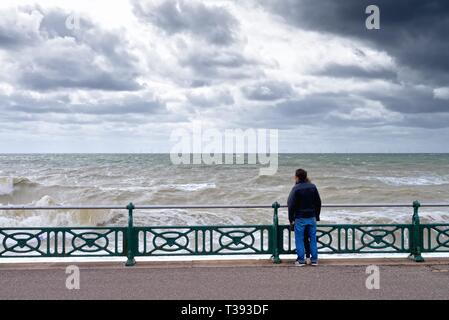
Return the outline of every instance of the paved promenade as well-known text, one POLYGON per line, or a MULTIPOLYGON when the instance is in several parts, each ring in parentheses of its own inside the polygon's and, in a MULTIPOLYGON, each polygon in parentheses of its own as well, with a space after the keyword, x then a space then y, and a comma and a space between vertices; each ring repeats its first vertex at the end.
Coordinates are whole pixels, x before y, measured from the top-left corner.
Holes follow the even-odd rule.
POLYGON ((0 299, 384 299, 449 299, 449 259, 428 259, 426 263, 419 264, 403 259, 358 260, 325 260, 320 266, 299 268, 294 266, 292 261, 285 261, 279 265, 274 265, 267 261, 205 261, 183 262, 142 262, 134 267, 123 267, 123 263, 78 263, 80 270, 80 290, 70 290, 66 288, 66 264, 59 263, 39 264, 0 264, 0 299), (368 290, 365 285, 367 277, 366 266, 375 264, 380 268, 380 289, 368 290))

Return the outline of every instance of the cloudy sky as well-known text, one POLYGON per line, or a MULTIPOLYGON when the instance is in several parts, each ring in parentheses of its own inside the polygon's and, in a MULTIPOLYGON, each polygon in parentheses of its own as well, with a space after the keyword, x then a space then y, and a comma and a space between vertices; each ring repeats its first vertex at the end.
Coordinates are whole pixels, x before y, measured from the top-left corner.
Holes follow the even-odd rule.
POLYGON ((147 1, 121 0, 33 1, 1 0, 0 8, 0 152, 168 152, 172 146, 169 138, 172 131, 196 123, 215 128, 279 128, 281 152, 449 152, 449 1, 361 0, 249 0, 235 1, 161 0, 147 1), (367 30, 365 9, 371 3, 380 7, 380 30, 367 30))

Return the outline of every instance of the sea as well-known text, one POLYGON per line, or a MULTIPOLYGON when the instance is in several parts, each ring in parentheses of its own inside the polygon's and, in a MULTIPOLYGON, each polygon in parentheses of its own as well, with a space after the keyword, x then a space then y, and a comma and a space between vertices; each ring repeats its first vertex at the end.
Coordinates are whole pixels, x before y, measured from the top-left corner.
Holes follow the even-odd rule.
MULTIPOLYGON (((302 168, 308 171, 310 179, 317 185, 323 204, 398 203, 410 203, 417 199, 423 203, 449 203, 449 154, 279 154, 277 174, 266 176, 259 175, 261 164, 235 164, 195 165, 173 164, 169 154, 0 154, 0 205, 54 206, 59 205, 117 205, 125 207, 129 202, 139 205, 182 205, 186 204, 243 205, 260 204, 269 205, 276 201, 284 205, 294 183, 293 178, 296 168, 302 168)), ((269 208, 257 209, 160 209, 138 210, 134 213, 134 224, 139 226, 214 225, 272 224, 273 211, 269 208)), ((122 209, 110 210, 0 210, 0 227, 86 226, 114 226, 127 225, 127 211, 122 209)), ((323 208, 321 216, 323 223, 410 223, 412 215, 412 208, 323 208)), ((449 208, 422 208, 419 213, 423 222, 447 223, 449 219, 449 208)), ((282 208, 279 215, 281 223, 288 223, 286 208, 282 208)))

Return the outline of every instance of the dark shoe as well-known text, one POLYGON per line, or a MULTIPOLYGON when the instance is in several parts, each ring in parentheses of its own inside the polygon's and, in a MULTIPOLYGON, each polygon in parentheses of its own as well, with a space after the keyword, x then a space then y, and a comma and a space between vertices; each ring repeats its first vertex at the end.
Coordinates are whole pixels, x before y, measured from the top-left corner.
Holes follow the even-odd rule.
POLYGON ((295 266, 302 267, 306 266, 305 262, 295 261, 295 266))

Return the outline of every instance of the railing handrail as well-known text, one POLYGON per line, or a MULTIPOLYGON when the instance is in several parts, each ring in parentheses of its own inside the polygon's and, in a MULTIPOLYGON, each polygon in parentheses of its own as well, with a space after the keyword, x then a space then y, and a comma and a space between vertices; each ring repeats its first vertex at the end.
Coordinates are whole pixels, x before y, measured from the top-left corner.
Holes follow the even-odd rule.
MULTIPOLYGON (((257 204, 241 205, 217 205, 213 204, 209 205, 135 205, 134 209, 233 209, 246 208, 251 209, 272 208, 272 205, 257 204)), ((0 206, 0 210, 45 210, 76 209, 80 210, 85 209, 97 210, 108 209, 127 209, 127 206, 111 205, 72 205, 50 206, 37 206, 25 205, 21 206, 15 205, 9 206, 0 206)), ((377 203, 371 204, 367 203, 353 204, 346 204, 323 204, 322 208, 380 208, 395 207, 412 208, 414 204, 398 203, 397 204, 391 203, 377 203)), ((449 203, 421 203, 419 207, 449 207, 449 203)), ((286 208, 288 205, 280 205, 280 208, 286 208)))
MULTIPOLYGON (((154 250, 161 250, 169 253, 179 249, 184 254, 186 249, 188 254, 219 254, 220 250, 229 248, 230 243, 238 246, 243 244, 243 250, 250 247, 258 254, 271 253, 273 263, 281 263, 280 254, 286 252, 284 246, 284 232, 287 227, 290 231, 290 226, 280 226, 279 221, 279 208, 287 207, 276 202, 269 205, 144 205, 137 206, 130 202, 126 207, 114 205, 81 206, 77 205, 41 206, 0 206, 0 210, 49 210, 72 209, 126 209, 128 213, 128 225, 119 229, 111 229, 106 233, 85 232, 77 233, 69 228, 60 229, 54 228, 38 229, 37 233, 31 233, 25 228, 0 228, 0 235, 3 239, 0 245, 0 257, 9 252, 21 254, 30 252, 43 256, 70 256, 71 252, 67 253, 64 245, 61 253, 57 248, 50 252, 51 242, 47 242, 47 251, 42 251, 38 248, 42 243, 40 236, 45 233, 50 239, 52 233, 56 238, 62 236, 61 241, 65 246, 66 240, 66 234, 73 237, 71 244, 75 249, 85 254, 95 253, 102 250, 107 252, 106 256, 113 255, 127 255, 126 266, 132 266, 136 263, 135 256, 139 255, 154 254, 154 250), (219 233, 219 243, 223 249, 216 251, 210 251, 213 246, 213 226, 206 226, 201 235, 203 252, 198 250, 200 232, 198 227, 186 227, 194 231, 195 251, 188 249, 187 244, 191 242, 185 232, 154 232, 155 227, 148 227, 153 238, 151 242, 154 247, 153 251, 146 251, 148 240, 145 233, 143 241, 144 246, 143 253, 139 249, 139 235, 142 231, 133 225, 133 213, 135 209, 213 209, 230 208, 260 208, 273 209, 273 225, 247 226, 261 232, 259 237, 268 237, 267 249, 251 247, 255 240, 251 232, 252 241, 250 245, 241 240, 249 235, 248 231, 238 231, 234 232, 219 230, 227 226, 223 226, 214 231, 219 233), (112 252, 104 246, 109 244, 108 235, 114 231, 115 247, 112 252), (119 233, 123 236, 122 251, 117 249, 119 233), (203 250, 206 246, 205 238, 210 239, 210 249, 203 250), (183 245, 175 241, 181 237, 188 243, 183 245), (223 236, 233 241, 226 244, 222 242, 223 236), (104 239, 102 244, 96 243, 98 239, 104 239), (156 244, 157 239, 161 241, 166 244, 156 244), (76 244, 76 239, 81 239, 81 244, 76 244), (38 244, 31 244, 27 243, 32 240, 38 244), (170 249, 164 249, 165 245, 169 245, 170 249), (172 249, 176 244, 178 248, 172 249), (86 245, 89 249, 83 249, 86 245)), ((413 215, 410 224, 387 224, 382 226, 394 227, 393 231, 387 228, 382 230, 379 224, 369 224, 360 226, 376 227, 374 230, 365 231, 358 225, 353 224, 345 225, 331 225, 332 230, 324 233, 332 240, 330 232, 338 226, 338 248, 329 247, 332 252, 363 252, 355 250, 355 242, 356 232, 363 233, 361 240, 364 246, 373 249, 388 249, 394 252, 408 252, 413 259, 418 262, 424 261, 421 252, 437 252, 440 247, 449 249, 448 242, 440 242, 441 235, 447 236, 448 229, 439 230, 433 226, 430 227, 437 233, 438 246, 425 246, 424 239, 424 228, 429 228, 429 225, 421 225, 419 215, 419 207, 449 207, 448 203, 434 203, 422 204, 417 199, 411 204, 398 203, 350 204, 324 204, 323 208, 342 208, 346 207, 355 208, 364 208, 394 207, 413 208, 413 215), (400 239, 402 244, 398 247, 393 244, 397 238, 393 235, 399 227, 401 231, 400 239), (345 236, 343 250, 341 246, 341 234, 345 236), (393 243, 383 238, 393 236, 393 243), (365 242, 365 236, 373 239, 365 242), (408 248, 404 246, 408 237, 408 248), (352 241, 352 247, 348 245, 348 241, 352 241), (380 246, 373 247, 372 242, 380 246)), ((430 244, 430 228, 427 232, 427 240, 430 244)), ((56 239, 53 244, 59 245, 56 239)), ((242 250, 238 247, 231 250, 242 250)), ((442 225, 449 228, 449 224, 442 225)))

